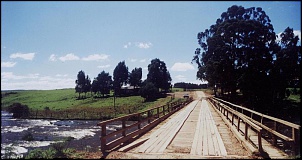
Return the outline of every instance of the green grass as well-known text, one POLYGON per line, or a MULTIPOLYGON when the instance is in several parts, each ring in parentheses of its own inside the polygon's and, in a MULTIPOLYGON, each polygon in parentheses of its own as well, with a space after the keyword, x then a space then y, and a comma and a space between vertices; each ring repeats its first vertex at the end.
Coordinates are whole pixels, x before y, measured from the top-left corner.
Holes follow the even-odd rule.
MULTIPOLYGON (((48 107, 52 111, 57 111, 55 114, 59 112, 66 115, 64 111, 72 113, 75 117, 77 113, 85 114, 83 112, 99 113, 101 112, 108 117, 112 117, 114 113, 114 116, 119 116, 144 110, 154 107, 160 106, 165 104, 171 101, 171 97, 160 98, 154 101, 148 102, 144 102, 144 98, 140 96, 118 97, 115 98, 115 104, 116 114, 114 111, 114 97, 102 98, 95 98, 89 93, 87 93, 87 98, 78 100, 78 93, 75 93, 75 89, 60 89, 58 90, 37 90, 15 91, 2 91, 1 94, 2 95, 1 102, 1 110, 10 105, 14 103, 20 103, 23 105, 27 105, 32 113, 33 114, 37 112, 45 112, 45 108, 48 107), (8 94, 12 92, 16 94, 8 94)), ((78 117, 84 117, 86 116, 78 115, 78 117)), ((89 117, 95 117, 94 115, 89 117)), ((176 101, 177 99, 172 100, 176 101)))

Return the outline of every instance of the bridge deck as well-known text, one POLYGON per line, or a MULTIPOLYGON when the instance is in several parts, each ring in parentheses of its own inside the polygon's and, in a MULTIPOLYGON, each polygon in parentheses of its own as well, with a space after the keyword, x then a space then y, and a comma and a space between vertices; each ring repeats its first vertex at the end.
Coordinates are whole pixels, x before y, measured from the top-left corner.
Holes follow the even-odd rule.
MULTIPOLYGON (((232 126, 224 122, 222 116, 218 110, 218 112, 205 100, 200 99, 205 96, 203 92, 197 92, 196 93, 198 97, 192 102, 190 104, 174 114, 147 133, 135 141, 119 149, 118 152, 123 153, 122 157, 143 158, 199 158, 203 157, 205 158, 209 157, 234 158, 254 158, 242 145, 240 141, 231 131, 232 126)), ((254 139, 253 131, 249 129, 251 139, 254 139)), ((263 146, 265 149, 267 145, 265 139, 263 146)), ((278 153, 274 158, 279 157, 278 153)))

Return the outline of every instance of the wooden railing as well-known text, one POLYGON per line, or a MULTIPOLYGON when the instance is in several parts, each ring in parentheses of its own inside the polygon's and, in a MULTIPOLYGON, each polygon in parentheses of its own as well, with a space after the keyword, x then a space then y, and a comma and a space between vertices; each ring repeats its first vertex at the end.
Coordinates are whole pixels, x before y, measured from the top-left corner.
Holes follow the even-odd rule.
POLYGON ((216 100, 217 99, 209 98, 209 102, 220 112, 222 113, 231 124, 232 126, 235 125, 239 133, 243 133, 246 140, 251 141, 249 138, 248 128, 250 127, 256 131, 258 136, 258 144, 257 149, 258 147, 259 152, 263 152, 262 144, 261 139, 262 128, 252 122, 243 115, 235 110, 232 109, 216 100), (241 130, 240 128, 240 124, 241 122, 245 124, 244 130, 241 130), (234 122, 235 118, 237 118, 237 123, 234 122), (231 118, 229 118, 229 115, 231 115, 231 118))
POLYGON ((147 132, 169 116, 185 106, 193 100, 192 98, 189 98, 185 101, 179 101, 171 103, 161 106, 153 108, 137 113, 131 114, 121 117, 115 118, 110 120, 102 121, 96 125, 101 126, 101 150, 103 153, 107 152, 120 145, 131 140, 137 136, 147 132), (121 123, 122 127, 120 130, 110 132, 107 128, 111 123, 121 123), (127 126, 127 122, 135 119, 134 123, 127 126))
POLYGON ((290 146, 292 151, 294 155, 295 154, 299 151, 300 141, 300 125, 295 124, 281 119, 266 115, 247 108, 237 105, 231 103, 215 97, 212 97, 213 101, 218 102, 219 102, 225 106, 224 108, 227 108, 232 109, 242 114, 247 119, 257 125, 261 127, 265 131, 269 133, 273 140, 272 143, 275 147, 277 144, 277 138, 281 139, 286 142, 290 146), (285 130, 291 131, 286 134, 281 132, 285 130))

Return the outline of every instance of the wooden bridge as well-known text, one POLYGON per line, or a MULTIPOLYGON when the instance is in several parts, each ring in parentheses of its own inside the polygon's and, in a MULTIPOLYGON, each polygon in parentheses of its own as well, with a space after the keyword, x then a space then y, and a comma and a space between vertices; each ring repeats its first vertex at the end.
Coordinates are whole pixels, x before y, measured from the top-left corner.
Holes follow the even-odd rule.
POLYGON ((195 100, 190 98, 183 102, 179 101, 137 113, 101 122, 97 125, 102 127, 101 142, 101 148, 104 157, 109 158, 115 154, 121 156, 118 158, 217 158, 253 158, 257 156, 265 158, 293 158, 297 155, 300 155, 300 126, 277 118, 268 116, 243 107, 222 100, 214 97, 206 97, 202 91, 195 91, 195 100), (113 123, 121 123, 122 129, 115 131, 108 131, 107 126, 113 123))

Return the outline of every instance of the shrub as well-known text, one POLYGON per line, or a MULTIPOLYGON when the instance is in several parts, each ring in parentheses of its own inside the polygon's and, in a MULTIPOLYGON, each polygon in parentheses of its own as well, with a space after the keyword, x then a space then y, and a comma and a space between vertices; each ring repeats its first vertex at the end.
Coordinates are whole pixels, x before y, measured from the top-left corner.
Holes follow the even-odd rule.
POLYGON ((27 105, 21 105, 21 103, 15 103, 11 105, 8 108, 8 112, 13 113, 13 117, 16 118, 24 118, 29 117, 30 114, 29 109, 27 105))

